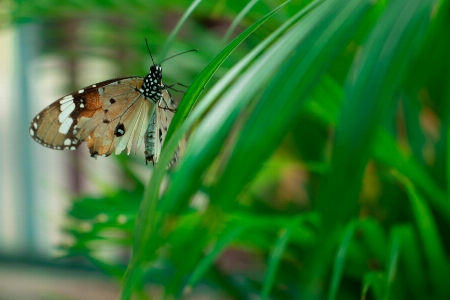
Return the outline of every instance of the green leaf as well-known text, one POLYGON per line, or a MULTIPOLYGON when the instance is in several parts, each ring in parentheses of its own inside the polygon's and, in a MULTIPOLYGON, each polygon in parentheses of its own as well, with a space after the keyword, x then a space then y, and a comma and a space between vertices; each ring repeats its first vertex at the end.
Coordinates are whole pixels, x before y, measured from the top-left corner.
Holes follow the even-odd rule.
POLYGON ((266 64, 261 70, 257 70, 257 76, 252 74, 250 90, 256 84, 268 73, 275 73, 277 69, 267 68, 280 58, 286 58, 274 79, 270 84, 243 127, 232 153, 225 167, 223 174, 212 193, 220 202, 234 201, 236 197, 256 174, 261 167, 263 162, 270 156, 279 144, 292 123, 293 119, 297 116, 309 93, 334 58, 334 54, 352 37, 352 30, 363 17, 370 6, 370 2, 360 1, 330 1, 318 6, 299 22, 276 44, 266 52, 267 61, 262 61, 266 64), (293 49, 297 49, 288 61, 288 56, 293 49))
POLYGON ((389 251, 389 256, 386 273, 387 273, 384 289, 385 294, 384 297, 386 299, 390 299, 392 293, 394 282, 398 276, 397 274, 399 267, 399 260, 401 244, 401 233, 394 228, 391 232, 390 239, 389 244, 390 242, 389 251))
POLYGON ((400 1, 394 1, 390 2, 363 46, 347 78, 346 87, 346 93, 333 147, 332 159, 328 179, 324 184, 319 202, 325 223, 324 231, 349 218, 351 214, 357 207, 357 199, 364 169, 370 154, 370 149, 377 129, 388 106, 396 105, 397 101, 395 97, 400 87, 401 80, 405 75, 409 61, 414 58, 423 39, 428 23, 428 17, 432 7, 432 3, 415 0, 406 2, 400 1), (397 17, 402 14, 402 18, 397 17))
POLYGON ((416 233, 412 225, 407 225, 399 225, 392 229, 392 231, 399 236, 401 242, 400 255, 399 259, 400 263, 400 270, 406 288, 402 288, 405 290, 405 297, 416 299, 418 300, 431 298, 427 293, 427 278, 423 268, 420 243, 418 242, 416 233))
POLYGON ((266 299, 270 296, 270 291, 273 286, 278 268, 281 260, 283 256, 290 239, 292 231, 299 225, 299 219, 294 219, 288 227, 281 229, 279 232, 278 238, 272 250, 268 261, 263 283, 263 288, 261 294, 261 299, 266 299))
MULTIPOLYGON (((157 214, 156 206, 159 192, 159 188, 165 173, 165 169, 177 147, 178 142, 186 131, 209 106, 213 99, 208 102, 202 100, 203 106, 197 107, 196 112, 185 125, 173 138, 169 137, 170 129, 166 138, 165 150, 161 155, 159 162, 145 191, 137 219, 133 249, 133 254, 125 275, 121 299, 130 299, 133 291, 133 287, 142 280, 142 265, 151 260, 155 253, 156 239, 150 237, 157 236, 158 226, 161 216, 157 214)), ((203 88, 217 69, 229 54, 246 38, 258 27, 274 13, 284 5, 283 4, 247 29, 236 38, 226 47, 216 57, 204 70, 196 79, 186 93, 183 101, 182 101, 173 121, 171 127, 176 127, 181 121, 189 112, 203 88)), ((229 81, 235 76, 230 76, 229 81)))
POLYGON ((378 265, 382 266, 386 265, 386 259, 387 239, 385 234, 384 229, 380 223, 373 219, 368 219, 360 222, 360 228, 362 237, 360 239, 365 248, 372 259, 375 259, 378 265))
POLYGON ((252 0, 247 3, 247 4, 239 13, 233 21, 225 33, 222 39, 222 44, 225 44, 233 33, 236 28, 243 19, 245 16, 251 9, 259 0, 252 0))
POLYGON ((393 137, 389 135, 386 131, 380 128, 376 134, 372 149, 374 157, 380 162, 395 169, 410 180, 428 196, 427 200, 436 210, 440 214, 450 223, 450 207, 445 193, 422 166, 418 164, 413 157, 408 157, 405 152, 398 146, 393 137))
POLYGON ((206 253, 202 259, 195 268, 186 285, 186 290, 191 290, 207 272, 214 262, 230 243, 234 241, 239 236, 243 233, 247 226, 237 226, 228 230, 226 233, 219 237, 217 241, 211 249, 206 253))
POLYGON ((445 249, 441 240, 440 235, 432 214, 426 202, 423 198, 417 191, 411 182, 405 177, 393 171, 394 176, 405 186, 411 205, 422 246, 424 250, 425 259, 429 268, 429 275, 434 294, 434 298, 439 299, 445 299, 450 297, 450 286, 446 283, 448 278, 450 278, 450 265, 449 265, 445 249))
MULTIPOLYGON (((168 148, 167 152, 175 152, 176 147, 169 147, 167 143, 171 138, 175 131, 179 129, 184 121, 191 112, 199 96, 213 75, 226 59, 234 50, 243 41, 269 18, 290 1, 284 3, 253 24, 227 45, 197 76, 194 81, 186 92, 179 106, 166 136, 166 142, 164 146, 168 148)), ((177 142, 181 137, 205 112, 211 106, 215 99, 220 93, 227 88, 231 81, 235 79, 238 73, 250 63, 253 58, 261 52, 264 48, 269 43, 287 27, 284 26, 276 31, 243 59, 218 82, 198 104, 191 117, 177 136, 177 142)), ((294 18, 299 16, 295 16, 285 23, 290 24, 294 18)))
POLYGON ((166 40, 162 50, 161 51, 159 55, 160 55, 160 59, 161 61, 166 58, 166 57, 168 50, 173 42, 174 39, 178 33, 181 28, 195 9, 202 1, 203 0, 194 0, 189 7, 184 13, 166 40))
MULTIPOLYGON (((190 197, 199 187, 202 175, 219 149, 229 130, 240 109, 249 99, 244 100, 242 89, 248 86, 256 89, 255 73, 264 72, 258 68, 265 67, 265 61, 259 63, 257 67, 252 63, 253 70, 246 72, 233 86, 229 85, 238 75, 241 71, 251 63, 253 59, 290 26, 307 12, 316 6, 318 2, 314 2, 289 20, 256 47, 228 72, 222 79, 217 82, 201 101, 174 137, 173 141, 169 140, 166 151, 170 154, 174 152, 177 146, 175 142, 204 113, 213 102, 224 90, 228 89, 226 95, 214 107, 190 139, 189 145, 180 168, 172 177, 172 184, 164 198, 162 210, 167 210, 172 206, 174 201, 187 201, 190 197), (227 119, 227 125, 222 123, 227 119), (246 81, 251 81, 250 86, 246 81)), ((172 123, 172 127, 178 115, 182 118, 184 114, 188 114, 188 109, 182 109, 185 100, 183 100, 172 123)), ((263 57, 267 60, 271 60, 270 67, 274 63, 273 58, 279 59, 279 52, 273 51, 263 57)), ((265 20, 276 11, 272 11, 261 20, 265 20)), ((189 99, 188 95, 192 86, 187 92, 185 98, 189 99)), ((268 69, 265 74, 271 74, 268 69)), ((207 81, 201 79, 199 74, 199 80, 207 81)))
POLYGON ((384 292, 385 278, 385 274, 381 272, 370 272, 366 274, 365 274, 363 279, 362 300, 365 300, 369 289, 372 289, 374 297, 375 300, 384 300, 384 292))
POLYGON ((328 298, 330 300, 336 299, 339 287, 340 281, 341 281, 345 265, 347 251, 350 244, 352 240, 356 230, 359 223, 358 221, 353 221, 348 223, 346 227, 338 249, 334 262, 333 270, 331 278, 331 283, 328 298))

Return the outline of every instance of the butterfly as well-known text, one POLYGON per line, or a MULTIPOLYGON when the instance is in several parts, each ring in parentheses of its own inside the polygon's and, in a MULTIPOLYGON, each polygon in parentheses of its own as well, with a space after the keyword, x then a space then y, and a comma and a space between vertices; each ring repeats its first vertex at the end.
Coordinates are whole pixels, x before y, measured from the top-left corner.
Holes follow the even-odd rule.
MULTIPOLYGON (((112 155, 112 153, 119 154, 127 147, 127 154, 129 154, 134 144, 136 150, 140 147, 143 140, 145 144, 145 162, 157 163, 167 132, 177 108, 177 104, 173 99, 168 89, 173 87, 163 84, 161 63, 168 59, 184 53, 198 50, 194 49, 173 56, 164 60, 159 64, 155 64, 149 50, 153 64, 145 77, 137 76, 113 79, 94 84, 67 95, 55 101, 42 111, 32 120, 29 132, 32 138, 41 145, 57 150, 75 150, 81 143, 85 141, 92 157, 112 155)), ((185 142, 182 141, 169 166, 179 160, 185 142)))

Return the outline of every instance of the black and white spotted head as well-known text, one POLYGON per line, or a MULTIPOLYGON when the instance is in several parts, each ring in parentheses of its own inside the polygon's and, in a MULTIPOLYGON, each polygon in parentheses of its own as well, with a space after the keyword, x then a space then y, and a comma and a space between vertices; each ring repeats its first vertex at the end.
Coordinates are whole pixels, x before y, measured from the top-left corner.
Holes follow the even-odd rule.
POLYGON ((154 101, 155 102, 159 101, 162 97, 161 90, 165 88, 164 84, 162 82, 162 69, 160 65, 155 64, 150 67, 150 69, 149 73, 145 76, 144 81, 142 88, 144 92, 145 97, 154 101))
POLYGON ((149 73, 145 76, 143 85, 141 93, 143 93, 146 98, 150 99, 156 103, 161 100, 162 96, 162 91, 167 88, 162 81, 162 72, 161 63, 167 60, 182 54, 193 51, 198 51, 195 49, 193 49, 173 55, 163 60, 159 64, 155 64, 149 47, 147 39, 145 39, 148 51, 150 55, 153 64, 150 68, 149 73))

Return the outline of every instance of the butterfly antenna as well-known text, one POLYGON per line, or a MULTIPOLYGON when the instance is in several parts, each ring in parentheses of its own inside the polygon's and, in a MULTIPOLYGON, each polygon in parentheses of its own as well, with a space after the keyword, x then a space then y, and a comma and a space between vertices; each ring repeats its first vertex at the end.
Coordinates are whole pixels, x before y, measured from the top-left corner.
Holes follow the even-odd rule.
POLYGON ((153 64, 154 65, 155 65, 151 52, 149 47, 147 39, 145 38, 146 43, 148 51, 151 57, 153 64))
POLYGON ((192 50, 188 50, 174 55, 167 58, 160 62, 161 65, 164 61, 165 61, 180 55, 190 52, 196 52, 199 50, 197 49, 190 49, 192 50))

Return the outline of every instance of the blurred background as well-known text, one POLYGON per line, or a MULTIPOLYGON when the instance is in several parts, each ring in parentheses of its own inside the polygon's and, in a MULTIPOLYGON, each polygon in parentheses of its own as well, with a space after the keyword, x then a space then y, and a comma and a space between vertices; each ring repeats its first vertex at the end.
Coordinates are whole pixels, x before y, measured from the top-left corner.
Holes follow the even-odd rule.
POLYGON ((0 271, 0 300, 21 299, 114 299, 129 299, 132 292, 135 299, 449 299, 450 198, 448 194, 450 173, 449 154, 450 41, 448 37, 450 1, 371 1, 357 0, 303 1, 254 0, 246 1, 69 1, 43 0, 21 1, 0 1, 0 271), (152 64, 144 39, 148 38, 149 46, 156 63, 172 55, 192 49, 200 50, 171 59, 162 65, 164 84, 180 83, 192 87, 192 93, 171 92, 176 101, 182 100, 184 117, 173 122, 191 137, 184 160, 172 171, 145 165, 143 150, 129 156, 124 154, 93 160, 83 144, 75 151, 55 151, 40 146, 27 134, 31 119, 54 100, 91 84, 118 77, 145 76, 152 64), (162 188, 151 196, 147 186, 158 187, 162 183, 162 188), (189 111, 186 128, 180 127, 189 111))
MULTIPOLYGON (((129 2, 101 1, 88 2, 70 1, 2 1, 0 5, 1 15, 1 76, 2 129, 0 135, 4 141, 1 146, 0 249, 0 299, 117 299, 119 292, 118 280, 112 280, 94 264, 76 253, 74 259, 66 258, 67 250, 74 242, 69 230, 89 231, 89 223, 74 226, 66 212, 71 209, 73 202, 88 196, 96 199, 106 195, 115 195, 119 189, 134 191, 134 214, 142 194, 143 186, 151 176, 152 166, 145 166, 142 147, 136 156, 92 159, 84 145, 74 152, 62 151, 50 151, 34 142, 27 133, 31 119, 53 101, 82 87, 113 78, 131 76, 146 76, 152 63, 143 38, 148 39, 152 54, 157 63, 163 59, 159 54, 170 33, 191 2, 185 1, 169 4, 162 1, 133 1, 129 2)), ((206 1, 185 24, 166 56, 196 48, 200 51, 164 63, 164 81, 168 84, 177 82, 189 85, 196 75, 221 48, 244 24, 224 35, 234 18, 249 3, 213 3, 206 1)), ((99 249, 99 258, 120 262, 125 267, 129 254, 128 246, 122 247, 115 245, 114 249, 99 249)), ((271 10, 275 4, 259 3, 248 14, 245 23, 249 24, 271 10)), ((117 214, 113 221, 119 223, 125 218, 126 212, 117 214)), ((178 102, 184 94, 172 92, 178 102)), ((126 207, 128 199, 119 197, 126 207)), ((226 61, 227 69, 234 62, 226 61)))
MULTIPOLYGON (((127 186, 127 177, 116 158, 93 160, 84 145, 75 152, 49 151, 36 143, 27 134, 30 120, 45 107, 62 96, 84 86, 112 78, 130 76, 145 76, 152 64, 143 38, 149 39, 150 48, 155 59, 162 60, 158 55, 171 30, 190 3, 186 1, 167 6, 162 2, 137 1, 126 3, 102 1, 87 3, 72 1, 1 1, 2 27, 0 31, 1 47, 1 77, 2 129, 0 135, 4 141, 1 146, 0 249, 0 299, 117 299, 119 290, 117 282, 107 279, 87 260, 58 259, 65 253, 58 246, 70 244, 72 239, 62 231, 69 223, 66 213, 75 197, 81 195, 102 196, 105 191, 127 186)), ((169 55, 193 48, 201 48, 201 55, 195 54, 177 59, 164 65, 164 78, 166 82, 182 82, 187 86, 216 51, 210 47, 221 40, 221 33, 230 23, 228 15, 234 14, 234 9, 218 8, 216 14, 211 17, 212 4, 206 4, 183 30, 183 38, 169 50, 169 55), (193 30, 198 27, 196 35, 193 30)), ((120 159, 129 161, 142 183, 148 181, 152 168, 145 166, 142 150, 134 157, 120 159)), ((102 257, 127 258, 127 253, 105 253, 102 257)), ((179 101, 183 94, 173 95, 179 101)), ((134 188, 133 183, 128 183, 128 188, 134 188)), ((270 9, 263 4, 262 11, 270 9)))

